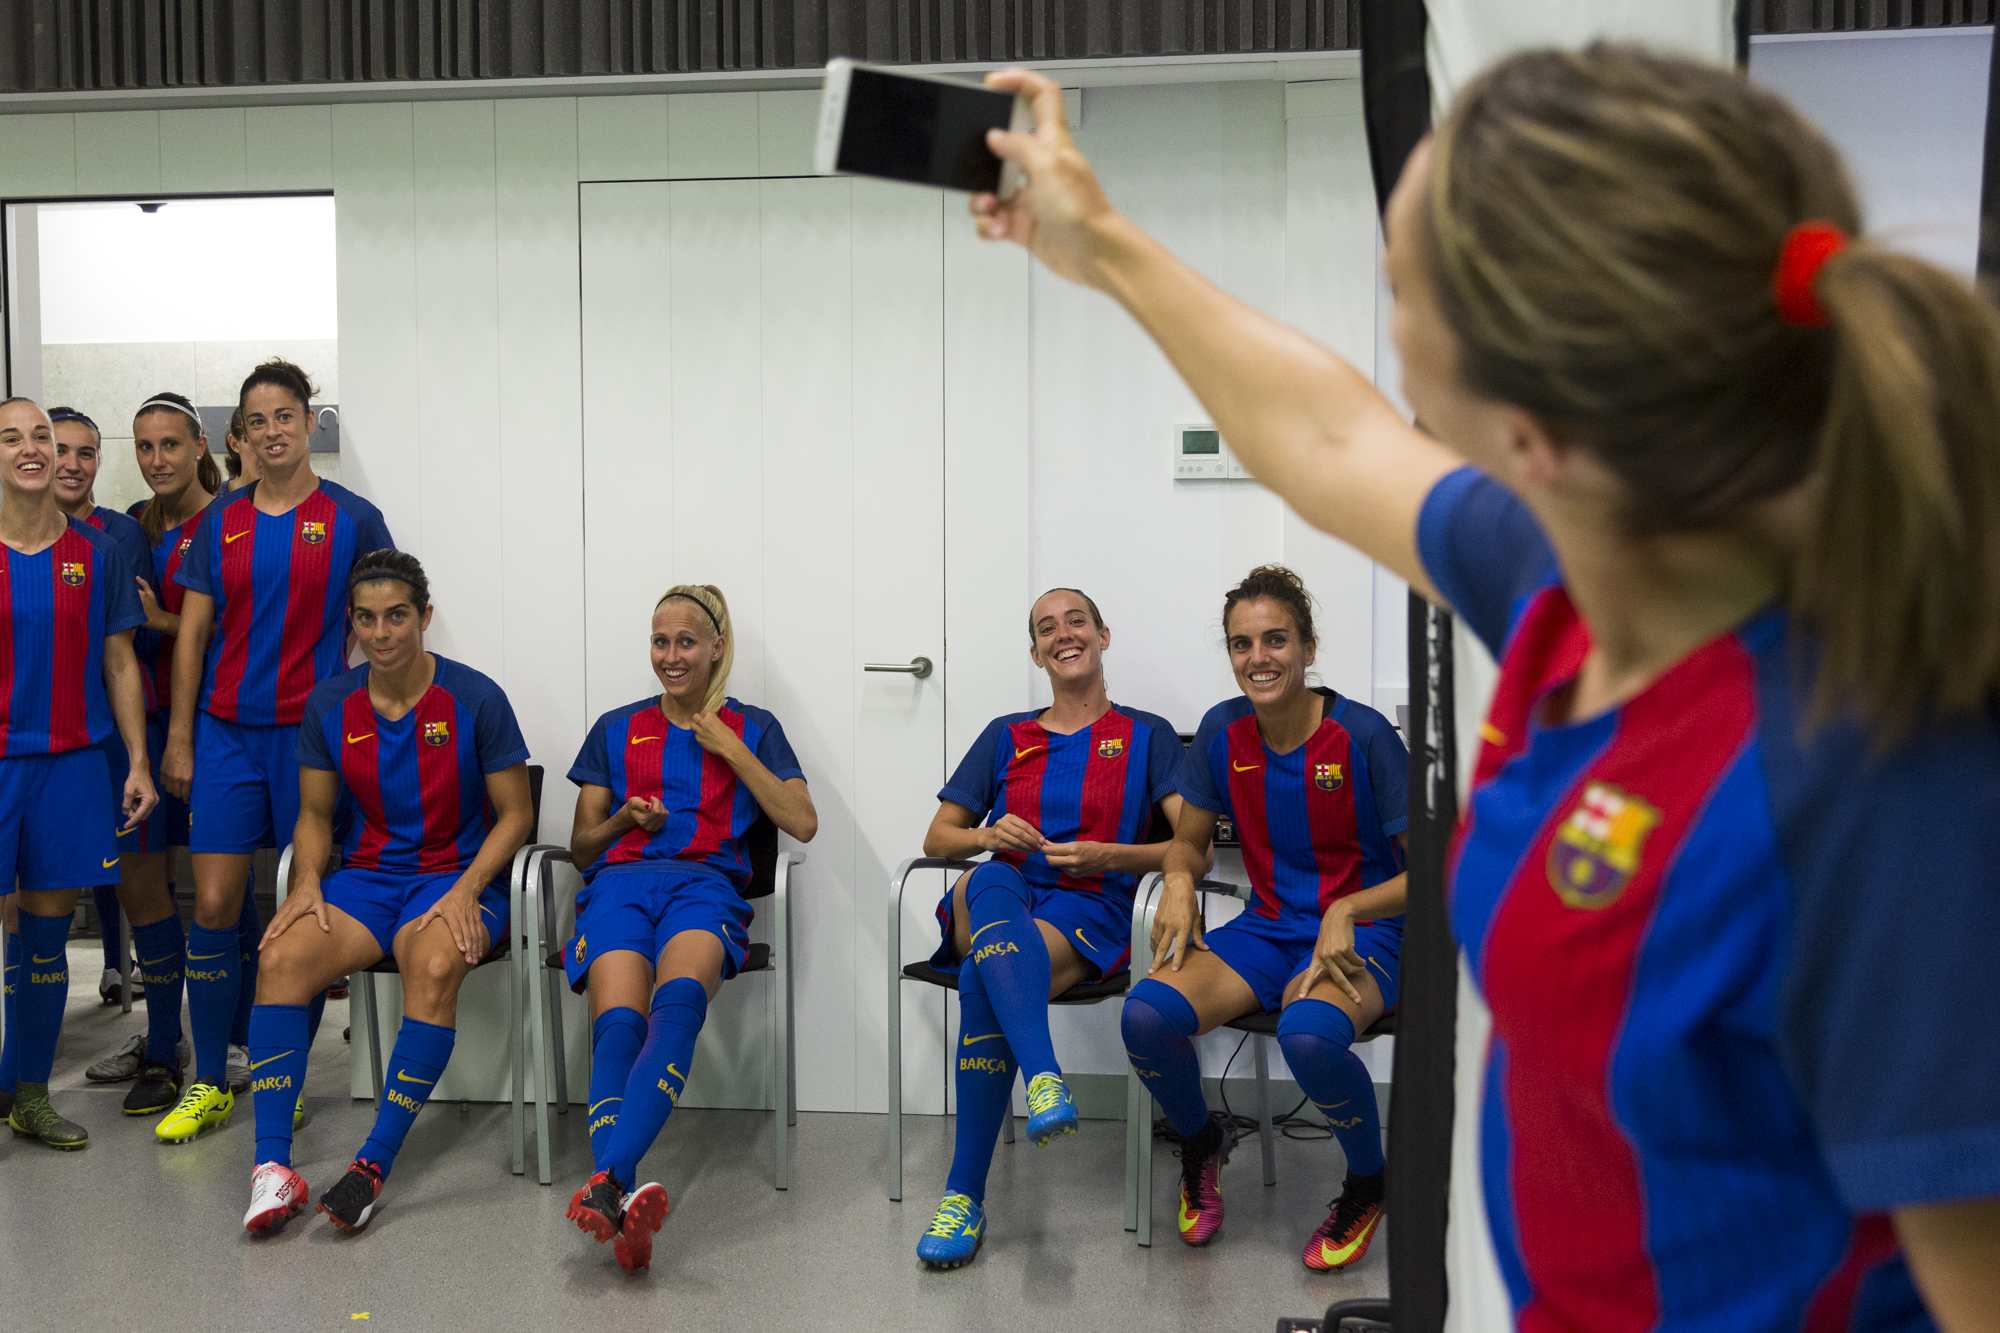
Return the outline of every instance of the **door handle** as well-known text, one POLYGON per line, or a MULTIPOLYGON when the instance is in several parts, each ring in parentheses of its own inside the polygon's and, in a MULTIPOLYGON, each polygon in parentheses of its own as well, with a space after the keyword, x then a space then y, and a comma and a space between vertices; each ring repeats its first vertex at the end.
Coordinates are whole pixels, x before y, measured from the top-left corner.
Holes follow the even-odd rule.
POLYGON ((864 672, 909 674, 920 680, 932 675, 933 663, 928 657, 920 656, 914 658, 907 664, 883 663, 865 663, 863 668, 864 672))

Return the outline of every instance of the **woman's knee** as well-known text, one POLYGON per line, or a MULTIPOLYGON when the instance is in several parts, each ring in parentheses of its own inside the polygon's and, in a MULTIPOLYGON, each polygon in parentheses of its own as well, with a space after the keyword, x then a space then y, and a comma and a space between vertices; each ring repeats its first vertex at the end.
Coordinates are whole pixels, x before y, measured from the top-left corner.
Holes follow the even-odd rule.
POLYGON ((1017 868, 1005 862, 988 861, 969 873, 961 883, 968 912, 981 900, 992 894, 1004 894, 1014 899, 1025 909, 1031 909, 1033 904, 1032 893, 1025 879, 1017 868))
POLYGON ((1353 1017, 1336 1004, 1313 998, 1302 998, 1287 1005, 1281 1012, 1277 1032, 1278 1042, 1288 1061, 1307 1060, 1324 1053, 1326 1048, 1342 1051, 1350 1049, 1355 1039, 1356 1029, 1353 1017))
POLYGON ((259 1004, 304 1005, 324 989, 332 978, 321 976, 326 968, 305 941, 296 942, 288 935, 282 936, 259 954, 255 1001, 259 1004))
POLYGON ((1155 1048, 1162 1042, 1191 1039, 1199 1031, 1199 1016, 1187 998, 1169 984, 1146 977, 1132 987, 1121 1013, 1121 1030, 1129 1049, 1155 1048))

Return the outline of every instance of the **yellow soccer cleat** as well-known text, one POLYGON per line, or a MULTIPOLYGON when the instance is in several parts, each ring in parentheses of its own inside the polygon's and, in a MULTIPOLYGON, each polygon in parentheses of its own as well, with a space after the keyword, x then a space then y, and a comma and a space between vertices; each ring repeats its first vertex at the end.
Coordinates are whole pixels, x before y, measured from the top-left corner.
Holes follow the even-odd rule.
POLYGON ((306 1119, 305 1098, 302 1090, 295 1105, 292 1124, 295 1131, 302 1127, 306 1119))
POLYGON ((191 1083, 177 1104, 156 1124, 155 1137, 162 1143, 176 1144, 189 1142, 205 1131, 226 1126, 233 1114, 234 1096, 226 1088, 203 1082, 191 1083))

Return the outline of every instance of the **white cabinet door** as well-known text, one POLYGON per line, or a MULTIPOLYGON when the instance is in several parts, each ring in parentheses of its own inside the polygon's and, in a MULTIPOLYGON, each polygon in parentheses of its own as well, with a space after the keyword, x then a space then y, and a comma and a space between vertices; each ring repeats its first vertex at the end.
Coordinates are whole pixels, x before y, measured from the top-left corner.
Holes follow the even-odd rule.
MULTIPOLYGON (((943 196, 930 192, 840 178, 590 183, 581 187, 587 699, 590 717, 656 692, 645 645, 653 603, 674 582, 715 583, 727 596, 738 638, 730 693, 772 711, 785 727, 810 782, 821 824, 792 885, 799 1106, 815 1110, 879 1110, 886 1044, 884 892, 896 862, 917 852, 944 776, 943 196), (862 673, 863 662, 905 662, 920 655, 938 664, 930 678, 862 673)), ((770 978, 753 975, 726 983, 711 1009, 683 1104, 773 1106, 763 1055, 769 1032, 770 978)), ((912 994, 904 1016, 908 1110, 942 1111, 943 999, 912 994)), ((935 939, 935 886, 913 893, 904 931, 911 956, 935 939)), ((760 917, 752 938, 768 939, 769 921, 760 917)))

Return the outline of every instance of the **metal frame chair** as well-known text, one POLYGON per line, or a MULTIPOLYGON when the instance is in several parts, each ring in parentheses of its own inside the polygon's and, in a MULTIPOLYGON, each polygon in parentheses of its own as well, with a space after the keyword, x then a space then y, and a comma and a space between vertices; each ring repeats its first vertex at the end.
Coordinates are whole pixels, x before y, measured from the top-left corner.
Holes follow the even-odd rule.
MULTIPOLYGON (((1151 1247, 1153 1185, 1151 1094, 1135 1073, 1128 1073, 1128 1116, 1131 1124, 1144 1130, 1143 1134, 1128 1135, 1127 1230, 1137 1231, 1137 1246, 1151 1247)), ((1270 1102, 1267 1039, 1275 1037, 1280 1014, 1256 1012, 1220 1025, 1253 1036, 1255 1072, 1258 1089, 1258 1119, 1264 1185, 1276 1184, 1274 1119, 1270 1102)), ((1151 966, 1150 919, 1158 904, 1145 899, 1158 893, 1164 878, 1158 875, 1141 884, 1139 900, 1135 900, 1135 929, 1132 966, 1137 970, 1151 966), (1136 927, 1142 911, 1149 924, 1143 940, 1136 927)), ((1223 894, 1248 902, 1253 892, 1250 886, 1203 880, 1198 887, 1202 895, 1223 894)), ((1385 1014, 1355 1039, 1356 1045, 1395 1033, 1394 1011, 1385 1014)))
MULTIPOLYGON (((539 1184, 551 1185, 549 1094, 553 1086, 558 1114, 568 1113, 566 1061, 560 1020, 562 987, 567 987, 562 955, 575 921, 575 891, 555 892, 555 866, 568 866, 577 875, 567 847, 533 846, 514 915, 527 936, 518 961, 520 984, 528 997, 527 1020, 538 1077, 535 1109, 539 1184), (542 985, 534 985, 533 971, 540 970, 542 985)), ((772 944, 753 943, 738 974, 771 973, 770 1085, 780 1100, 774 1138, 774 1188, 789 1189, 790 1131, 797 1123, 794 1004, 791 959, 790 872, 807 859, 803 852, 779 850, 776 825, 761 815, 744 837, 752 865, 752 882, 742 895, 747 899, 772 898, 772 944)), ((524 1078, 516 1070, 514 1110, 515 1146, 514 1175, 524 1174, 524 1078)))

